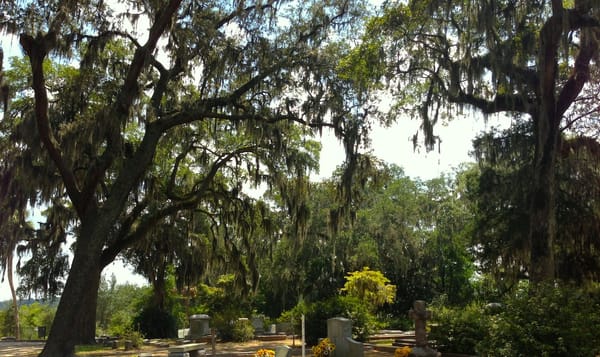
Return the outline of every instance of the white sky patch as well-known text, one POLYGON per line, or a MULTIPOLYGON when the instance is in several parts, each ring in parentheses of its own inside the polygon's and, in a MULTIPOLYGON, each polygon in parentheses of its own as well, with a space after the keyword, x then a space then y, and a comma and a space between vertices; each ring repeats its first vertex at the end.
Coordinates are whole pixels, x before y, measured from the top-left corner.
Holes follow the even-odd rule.
MULTIPOLYGON (((406 175, 414 179, 419 178, 426 180, 438 177, 443 173, 450 173, 462 163, 475 161, 469 154, 473 150, 472 141, 477 135, 494 127, 505 128, 511 125, 510 118, 503 116, 491 117, 486 121, 479 115, 471 115, 454 119, 446 124, 440 124, 435 127, 434 132, 441 140, 439 151, 436 145, 436 150, 428 152, 422 147, 415 149, 413 146, 412 137, 419 129, 421 123, 419 119, 412 119, 402 118, 388 128, 376 126, 371 133, 372 147, 374 155, 385 162, 395 164, 403 168, 406 175)), ((320 172, 313 179, 321 179, 330 178, 335 168, 343 163, 345 155, 343 147, 337 138, 329 131, 324 131, 322 141, 322 147, 320 162, 320 172)), ((418 135, 422 139, 422 132, 418 135)))

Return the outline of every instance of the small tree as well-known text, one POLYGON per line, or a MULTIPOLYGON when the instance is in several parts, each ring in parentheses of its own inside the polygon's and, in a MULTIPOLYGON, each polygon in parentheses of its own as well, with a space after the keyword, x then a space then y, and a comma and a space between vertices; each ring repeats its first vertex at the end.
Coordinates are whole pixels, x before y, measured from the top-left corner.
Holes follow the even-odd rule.
POLYGON ((372 311, 381 306, 387 303, 393 303, 396 292, 396 286, 391 284, 387 284, 391 281, 378 271, 371 271, 368 267, 364 267, 362 271, 356 271, 349 273, 346 277, 346 282, 341 290, 343 292, 350 296, 356 297, 367 304, 372 311))

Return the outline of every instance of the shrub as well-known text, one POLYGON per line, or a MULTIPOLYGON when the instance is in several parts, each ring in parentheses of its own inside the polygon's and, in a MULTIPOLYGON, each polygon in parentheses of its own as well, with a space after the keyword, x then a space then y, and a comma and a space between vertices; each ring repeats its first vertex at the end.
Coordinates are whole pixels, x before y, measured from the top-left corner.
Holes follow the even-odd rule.
POLYGON ((173 338, 177 337, 177 330, 176 319, 172 314, 157 307, 145 307, 133 320, 133 324, 142 334, 148 338, 173 338))
POLYGON ((470 304, 465 307, 455 308, 440 306, 433 306, 431 331, 429 335, 430 340, 435 341, 439 350, 443 352, 450 352, 470 354, 476 354, 476 347, 486 336, 488 328, 489 316, 484 316, 483 307, 475 304, 470 304))
POLYGON ((143 344, 144 336, 142 333, 131 328, 127 328, 122 337, 122 341, 128 340, 132 342, 132 346, 137 349, 141 347, 143 344))
POLYGON ((500 313, 490 317, 489 334, 478 346, 478 351, 481 356, 513 356, 517 355, 536 356, 595 356, 599 352, 600 342, 600 289, 585 289, 562 285, 555 286, 551 285, 539 286, 533 291, 528 285, 524 284, 519 287, 516 293, 505 301, 505 309, 500 313))
POLYGON ((254 329, 250 321, 246 319, 239 319, 233 323, 232 333, 232 337, 233 341, 238 342, 245 342, 253 339, 254 335, 254 329))
POLYGON ((112 314, 108 325, 108 329, 106 331, 102 331, 103 333, 105 332, 112 336, 123 336, 127 330, 131 328, 133 322, 133 316, 129 315, 126 311, 118 311, 112 314))
POLYGON ((251 311, 250 306, 246 298, 240 296, 235 287, 235 276, 230 274, 221 276, 215 287, 202 284, 198 285, 198 295, 193 303, 197 305, 197 313, 205 313, 211 316, 210 326, 217 329, 221 340, 226 341, 230 341, 234 340, 234 331, 235 322, 239 317, 251 315, 251 311))
POLYGON ((414 321, 409 318, 407 314, 403 314, 399 316, 389 314, 384 316, 380 316, 380 320, 382 321, 383 327, 388 329, 405 330, 403 331, 414 329, 414 321))
POLYGON ((475 354, 485 357, 522 356, 551 356, 555 357, 580 356, 596 356, 600 349, 600 308, 600 288, 587 289, 565 285, 540 285, 533 289, 524 282, 509 296, 504 299, 501 309, 484 311, 483 306, 473 304, 462 308, 434 307, 433 315, 435 324, 430 334, 430 338, 438 342, 440 350, 444 351, 475 354))
POLYGON ((0 311, 0 336, 16 336, 15 313, 15 308, 12 304, 5 310, 0 311))
POLYGON ((305 314, 306 336, 306 342, 310 345, 314 345, 318 343, 319 339, 327 335, 327 319, 335 317, 344 317, 352 320, 353 326, 353 337, 360 341, 365 341, 379 326, 374 316, 369 311, 368 307, 361 301, 354 297, 342 296, 336 296, 326 300, 316 302, 309 304, 299 304, 290 313, 284 312, 287 320, 289 315, 294 316, 295 324, 299 324, 301 319, 300 315, 305 314))

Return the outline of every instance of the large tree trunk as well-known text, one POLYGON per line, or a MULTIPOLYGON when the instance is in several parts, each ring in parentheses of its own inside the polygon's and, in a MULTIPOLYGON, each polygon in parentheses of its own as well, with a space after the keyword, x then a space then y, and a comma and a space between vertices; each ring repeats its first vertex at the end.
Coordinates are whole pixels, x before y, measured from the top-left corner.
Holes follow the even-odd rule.
POLYGON ((539 104, 533 115, 534 125, 534 134, 536 138, 532 188, 530 200, 529 238, 530 248, 530 263, 529 267, 530 279, 533 283, 537 283, 554 279, 554 268, 553 245, 556 221, 555 212, 555 180, 556 154, 558 147, 560 132, 559 128, 561 116, 557 111, 556 84, 558 73, 558 64, 557 57, 563 29, 563 13, 561 5, 553 1, 553 16, 545 23, 540 32, 540 49, 538 57, 538 65, 540 76, 538 91, 539 104))
POLYGON ((156 275, 152 280, 153 292, 153 305, 162 311, 166 310, 165 309, 165 300, 167 292, 166 287, 166 282, 165 278, 166 272, 166 263, 163 263, 159 268, 158 266, 158 271, 156 275))
POLYGON ((85 229, 82 229, 82 236, 78 239, 74 254, 74 258, 70 271, 45 347, 40 356, 47 357, 65 357, 74 356, 74 347, 78 344, 95 344, 95 331, 97 296, 102 270, 101 257, 102 247, 94 237, 99 237, 104 230, 97 226, 92 235, 84 235, 85 229))
POLYGON ((14 312, 15 333, 15 337, 18 341, 20 338, 20 328, 19 313, 18 304, 15 287, 14 288, 13 273, 13 256, 12 252, 8 255, 7 264, 7 271, 9 287, 11 291, 11 294, 13 302, 14 312))
POLYGON ((555 269, 553 244, 556 231, 555 198, 556 187, 555 178, 556 158, 559 142, 559 120, 551 114, 546 114, 538 118, 536 128, 537 143, 536 148, 536 155, 534 167, 533 187, 531 200, 529 229, 530 249, 530 278, 533 283, 537 283, 545 281, 550 281, 555 278, 555 269))

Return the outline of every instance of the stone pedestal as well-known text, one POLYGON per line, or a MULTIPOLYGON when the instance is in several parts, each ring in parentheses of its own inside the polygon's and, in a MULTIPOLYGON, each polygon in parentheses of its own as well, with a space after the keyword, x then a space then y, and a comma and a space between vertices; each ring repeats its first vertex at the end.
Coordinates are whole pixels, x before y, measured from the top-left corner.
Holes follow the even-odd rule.
POLYGON ((188 338, 193 339, 198 339, 204 336, 209 335, 211 331, 209 326, 210 316, 203 314, 193 315, 189 317, 190 325, 189 334, 188 338))
POLYGON ((414 347, 409 355, 409 357, 441 357, 441 353, 429 347, 425 346, 426 347, 422 347, 416 346, 418 347, 414 347))
POLYGON ((169 357, 190 357, 190 354, 187 352, 171 352, 173 353, 169 353, 169 357))

